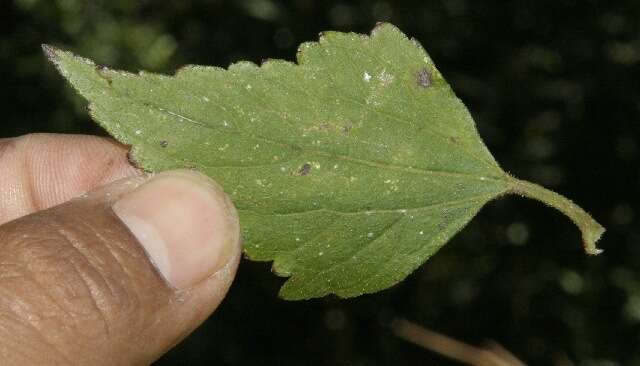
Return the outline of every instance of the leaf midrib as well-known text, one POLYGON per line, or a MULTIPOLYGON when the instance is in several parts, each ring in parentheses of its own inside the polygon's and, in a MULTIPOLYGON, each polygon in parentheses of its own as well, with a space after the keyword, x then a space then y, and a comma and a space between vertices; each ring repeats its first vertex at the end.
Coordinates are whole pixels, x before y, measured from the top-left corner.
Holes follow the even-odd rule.
MULTIPOLYGON (((385 169, 405 171, 409 173, 427 175, 431 174, 445 176, 452 176, 465 178, 471 180, 489 180, 507 182, 506 176, 502 175, 498 177, 487 174, 486 176, 452 171, 429 169, 424 169, 392 163, 384 161, 366 160, 323 150, 310 149, 289 143, 257 135, 241 130, 236 127, 215 127, 201 121, 183 115, 145 100, 141 100, 130 94, 119 91, 111 87, 108 87, 120 98, 126 97, 142 106, 151 107, 160 112, 175 117, 193 124, 199 127, 213 130, 218 129, 228 131, 236 134, 248 136, 253 139, 300 151, 301 154, 306 152, 326 157, 334 158, 362 165, 385 169)), ((250 166, 214 166, 219 168, 228 167, 252 167, 250 166)), ((281 164, 281 162, 268 164, 269 165, 281 164)))
POLYGON ((454 207, 463 205, 470 202, 483 203, 506 192, 507 188, 501 191, 493 193, 488 193, 472 196, 458 200, 452 200, 434 203, 412 208, 382 209, 372 209, 348 211, 340 210, 329 208, 315 208, 307 210, 296 211, 261 213, 260 210, 254 208, 250 209, 238 207, 238 211, 246 211, 256 213, 263 216, 272 216, 281 217, 292 216, 317 212, 322 212, 335 213, 344 216, 368 214, 375 215, 373 214, 396 213, 402 215, 419 212, 423 210, 428 210, 439 207, 454 207))

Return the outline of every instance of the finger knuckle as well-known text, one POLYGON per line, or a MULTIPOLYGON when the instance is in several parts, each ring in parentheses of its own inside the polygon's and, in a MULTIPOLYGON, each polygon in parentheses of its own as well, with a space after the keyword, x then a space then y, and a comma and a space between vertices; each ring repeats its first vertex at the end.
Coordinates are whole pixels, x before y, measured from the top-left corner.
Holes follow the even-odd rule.
POLYGON ((140 273, 134 263, 140 260, 139 254, 120 244, 118 240, 98 230, 89 222, 78 220, 72 222, 56 220, 49 217, 45 220, 29 220, 32 226, 47 225, 47 231, 36 227, 20 229, 15 232, 34 234, 23 234, 18 237, 2 238, 5 254, 0 261, 0 287, 9 287, 8 291, 19 295, 31 309, 24 314, 46 314, 48 322, 58 322, 62 329, 73 329, 75 334, 81 334, 88 339, 103 339, 125 329, 129 331, 143 327, 145 320, 141 315, 142 298, 145 294, 139 280, 140 273))

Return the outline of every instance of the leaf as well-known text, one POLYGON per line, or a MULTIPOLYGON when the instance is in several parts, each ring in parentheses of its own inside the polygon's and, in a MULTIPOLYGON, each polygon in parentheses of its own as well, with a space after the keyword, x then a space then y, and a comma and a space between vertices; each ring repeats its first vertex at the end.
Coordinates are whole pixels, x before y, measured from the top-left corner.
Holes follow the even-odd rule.
POLYGON ((234 63, 227 69, 187 65, 172 77, 144 72, 134 74, 108 69, 64 51, 44 45, 45 52, 71 84, 90 102, 90 115, 119 141, 132 145, 131 158, 146 170, 155 171, 187 167, 198 169, 220 182, 231 196, 240 213, 246 254, 252 260, 271 261, 276 274, 290 277, 279 294, 286 299, 307 299, 332 293, 345 298, 375 292, 396 284, 422 264, 470 221, 486 202, 509 192, 536 198, 566 213, 582 230, 586 251, 597 254, 595 243, 604 230, 588 214, 565 198, 536 185, 510 177, 499 166, 481 140, 469 112, 453 92, 423 48, 390 24, 379 24, 369 36, 350 33, 329 32, 322 34, 319 42, 301 44, 296 63, 270 59, 260 66, 247 62, 234 63))

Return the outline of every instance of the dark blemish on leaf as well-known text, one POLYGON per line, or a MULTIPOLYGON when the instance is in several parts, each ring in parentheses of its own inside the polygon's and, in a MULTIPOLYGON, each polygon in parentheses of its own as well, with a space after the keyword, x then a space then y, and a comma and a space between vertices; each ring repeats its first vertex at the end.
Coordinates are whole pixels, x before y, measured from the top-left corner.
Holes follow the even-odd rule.
POLYGON ((164 140, 160 141, 159 143, 162 148, 166 148, 168 145, 168 141, 164 140))
POLYGON ((431 76, 429 72, 426 68, 422 68, 417 74, 416 79, 418 87, 427 88, 432 85, 432 83, 431 76))
POLYGON ((311 170, 311 165, 308 163, 304 163, 296 173, 297 175, 301 176, 305 176, 309 174, 311 170))

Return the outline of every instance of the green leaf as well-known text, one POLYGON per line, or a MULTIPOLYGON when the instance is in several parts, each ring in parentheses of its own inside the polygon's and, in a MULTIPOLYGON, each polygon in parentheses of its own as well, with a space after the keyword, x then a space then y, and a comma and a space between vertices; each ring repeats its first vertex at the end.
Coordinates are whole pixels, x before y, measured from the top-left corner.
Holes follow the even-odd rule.
POLYGON ((146 170, 155 171, 186 167, 198 169, 223 184, 240 212, 246 254, 253 260, 272 261, 275 274, 290 277, 279 293, 286 299, 305 299, 333 293, 345 298, 375 292, 396 284, 422 264, 470 221, 485 203, 508 192, 539 199, 567 214, 582 230, 586 251, 597 254, 595 243, 604 230, 589 215, 568 200, 541 187, 512 178, 501 169, 482 142, 471 115, 451 89, 420 44, 389 24, 380 24, 368 36, 351 33, 326 32, 317 43, 301 44, 296 63, 270 59, 259 66, 245 61, 234 64, 227 69, 187 65, 172 77, 144 72, 133 74, 102 67, 68 52, 44 46, 47 55, 70 82, 90 103, 91 116, 119 141, 132 145, 131 158, 146 170))

